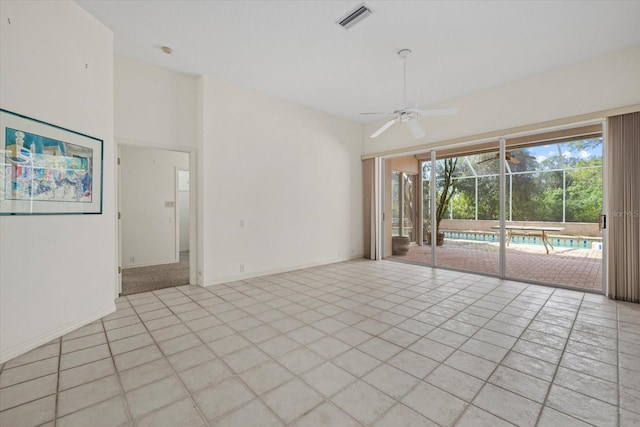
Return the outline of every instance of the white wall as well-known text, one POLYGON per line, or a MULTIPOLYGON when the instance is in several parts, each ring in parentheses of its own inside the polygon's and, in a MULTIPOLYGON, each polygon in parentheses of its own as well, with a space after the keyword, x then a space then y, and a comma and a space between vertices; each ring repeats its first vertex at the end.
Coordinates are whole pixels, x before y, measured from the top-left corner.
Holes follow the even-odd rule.
POLYGON ((120 154, 121 199, 122 255, 122 267, 135 267, 172 263, 177 261, 176 227, 178 203, 176 199, 176 168, 189 169, 189 153, 132 146, 122 146, 120 154), (173 202, 174 206, 166 207, 164 202, 173 202))
POLYGON ((199 233, 202 259, 199 281, 207 285, 235 279, 362 256, 362 205, 361 154, 362 126, 323 113, 222 81, 211 76, 200 77, 201 142, 199 147, 198 178, 199 233))
POLYGON ((115 135, 117 143, 130 143, 161 148, 190 150, 197 148, 197 82, 195 77, 171 71, 119 56, 115 56, 114 65, 115 117, 115 135))
POLYGON ((0 107, 104 140, 103 189, 103 215, 30 216, 0 217, 0 363, 115 310, 116 275, 113 113, 113 34, 74 2, 19 2, 1 1, 0 6, 0 107))
MULTIPOLYGON (((115 139, 118 144, 183 151, 191 153, 189 169, 195 177, 198 140, 198 105, 197 78, 188 75, 167 70, 138 61, 115 55, 114 66, 115 139)), ((190 284, 199 282, 196 276, 197 264, 203 259, 196 254, 190 261, 190 284)), ((198 233, 194 226, 190 229, 190 240, 196 243, 198 233)), ((194 195, 191 199, 190 211, 196 212, 196 201, 194 195)), ((192 189, 198 183, 192 177, 192 189)), ((123 257, 123 261, 130 259, 123 257)))
POLYGON ((419 119, 428 136, 417 140, 412 137, 406 126, 394 126, 376 139, 368 138, 383 122, 370 124, 365 127, 363 154, 382 152, 511 128, 571 117, 640 103, 640 47, 635 47, 544 73, 448 101, 443 107, 457 107, 461 110, 457 116, 424 118, 419 119))

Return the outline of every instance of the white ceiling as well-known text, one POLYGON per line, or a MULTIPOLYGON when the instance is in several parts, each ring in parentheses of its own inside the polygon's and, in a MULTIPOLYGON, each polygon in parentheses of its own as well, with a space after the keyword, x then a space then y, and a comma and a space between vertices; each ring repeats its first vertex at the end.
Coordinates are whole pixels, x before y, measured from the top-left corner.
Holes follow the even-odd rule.
POLYGON ((414 51, 408 60, 408 98, 424 108, 456 97, 628 47, 640 45, 640 1, 365 1, 375 13, 347 31, 335 24, 345 13, 359 5, 361 1, 256 1, 76 0, 80 5, 115 32, 115 53, 169 69, 194 75, 209 74, 276 96, 360 122, 376 120, 370 116, 360 117, 357 112, 389 111, 402 100, 402 62, 395 53, 403 47, 414 51), (166 56, 159 48, 164 45, 172 47, 175 53, 166 56))

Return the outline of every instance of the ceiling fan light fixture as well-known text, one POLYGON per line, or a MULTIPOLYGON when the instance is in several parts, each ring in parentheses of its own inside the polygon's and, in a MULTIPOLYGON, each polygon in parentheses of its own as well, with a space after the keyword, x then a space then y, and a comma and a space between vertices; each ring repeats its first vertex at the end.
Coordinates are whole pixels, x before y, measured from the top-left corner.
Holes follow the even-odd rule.
POLYGON ((346 14, 335 23, 341 26, 345 29, 349 29, 355 25, 360 22, 373 13, 373 10, 363 3, 357 7, 346 14))

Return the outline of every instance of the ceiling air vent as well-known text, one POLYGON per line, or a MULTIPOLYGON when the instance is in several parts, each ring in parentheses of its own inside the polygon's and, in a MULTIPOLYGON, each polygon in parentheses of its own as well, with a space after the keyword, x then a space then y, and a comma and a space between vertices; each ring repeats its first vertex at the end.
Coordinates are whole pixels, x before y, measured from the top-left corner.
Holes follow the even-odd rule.
POLYGON ((368 16, 374 12, 364 3, 353 10, 349 12, 342 18, 337 22, 339 25, 346 29, 350 28, 354 25, 361 21, 368 16))

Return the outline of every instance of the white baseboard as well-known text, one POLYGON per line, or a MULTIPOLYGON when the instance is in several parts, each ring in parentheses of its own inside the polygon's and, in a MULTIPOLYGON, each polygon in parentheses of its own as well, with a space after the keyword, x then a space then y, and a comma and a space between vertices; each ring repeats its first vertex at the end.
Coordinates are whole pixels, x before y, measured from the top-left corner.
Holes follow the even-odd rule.
POLYGON ((0 350, 0 364, 10 360, 38 347, 64 335, 116 311, 115 302, 107 307, 87 315, 80 319, 47 332, 10 348, 0 350))
POLYGON ((121 267, 124 269, 133 268, 144 267, 155 266, 160 265, 171 264, 179 262, 179 258, 178 260, 172 259, 168 259, 166 260, 156 261, 148 263, 130 263, 121 267))
POLYGON ((294 271, 302 269, 315 267, 353 260, 362 258, 364 255, 355 255, 352 257, 347 257, 317 262, 308 263, 297 265, 273 269, 266 270, 238 275, 229 276, 207 280, 200 286, 206 287, 226 283, 269 275, 294 271))

